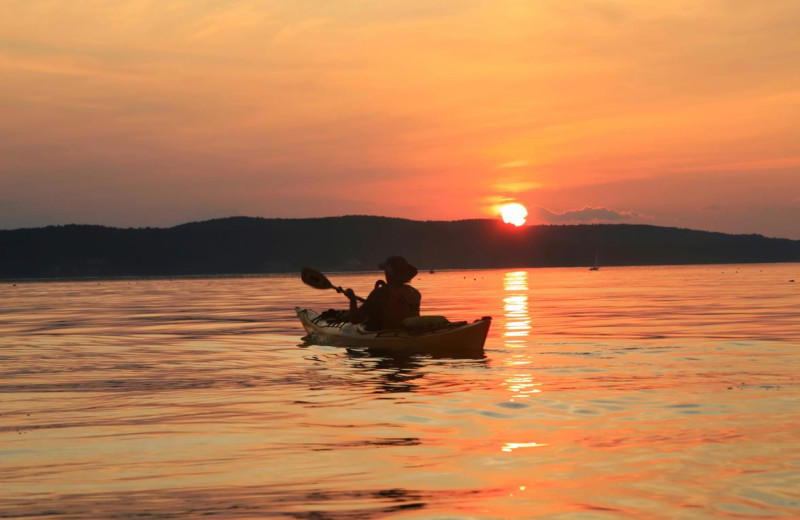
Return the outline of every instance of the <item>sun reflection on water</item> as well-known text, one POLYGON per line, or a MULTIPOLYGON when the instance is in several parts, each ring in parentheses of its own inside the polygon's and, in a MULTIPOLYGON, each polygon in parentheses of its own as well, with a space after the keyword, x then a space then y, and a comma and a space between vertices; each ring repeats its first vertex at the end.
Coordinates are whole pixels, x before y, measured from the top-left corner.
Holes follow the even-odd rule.
POLYGON ((530 327, 530 321, 528 307, 528 287, 527 278, 528 274, 525 270, 505 273, 504 280, 504 290, 509 293, 504 299, 504 313, 506 318, 504 335, 506 338, 521 338, 518 340, 512 339, 508 339, 506 343, 523 343, 523 338, 529 335, 530 327))
POLYGON ((521 370, 514 370, 505 380, 503 384, 511 391, 510 401, 540 392, 539 385, 529 373, 522 369, 533 362, 528 349, 527 338, 530 334, 531 324, 528 301, 528 271, 513 271, 505 273, 503 284, 506 295, 503 300, 504 304, 505 327, 504 334, 506 347, 512 349, 512 354, 506 358, 505 363, 508 367, 521 370))
MULTIPOLYGON (((528 340, 531 328, 531 322, 528 303, 528 271, 514 271, 505 273, 503 287, 506 294, 503 299, 505 323, 504 331, 505 345, 511 352, 504 363, 509 372, 502 384, 510 391, 509 404, 541 392, 538 387, 542 384, 536 382, 530 372, 533 361, 531 355, 528 340)), ((547 445, 535 442, 518 442, 507 441, 500 447, 500 451, 510 454, 522 448, 533 448, 547 445)), ((526 486, 520 484, 519 491, 525 491, 526 486)))
POLYGON ((507 442, 500 450, 506 452, 511 452, 516 449, 523 448, 527 448, 547 446, 547 444, 538 443, 534 442, 523 443, 513 442, 507 442))

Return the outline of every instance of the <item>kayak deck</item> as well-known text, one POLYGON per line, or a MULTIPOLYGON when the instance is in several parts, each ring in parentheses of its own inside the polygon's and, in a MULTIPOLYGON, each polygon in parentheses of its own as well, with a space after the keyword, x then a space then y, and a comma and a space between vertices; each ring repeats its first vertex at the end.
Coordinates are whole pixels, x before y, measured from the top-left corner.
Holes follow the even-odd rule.
POLYGON ((457 355, 482 353, 491 322, 491 317, 484 317, 469 323, 465 321, 450 322, 443 318, 431 319, 415 319, 414 327, 374 331, 365 330, 362 325, 342 321, 333 313, 319 313, 315 311, 297 307, 296 313, 308 335, 304 339, 315 344, 332 346, 363 347, 389 352, 420 352, 434 355, 441 354, 457 355))

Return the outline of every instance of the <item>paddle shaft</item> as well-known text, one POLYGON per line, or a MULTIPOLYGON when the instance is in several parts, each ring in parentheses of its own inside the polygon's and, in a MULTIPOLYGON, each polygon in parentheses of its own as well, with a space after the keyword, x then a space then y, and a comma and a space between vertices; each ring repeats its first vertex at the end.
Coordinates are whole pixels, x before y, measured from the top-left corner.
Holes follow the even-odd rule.
MULTIPOLYGON (((343 293, 346 291, 340 286, 335 286, 331 285, 331 288, 335 290, 335 291, 339 293, 343 293)), ((361 302, 365 302, 367 300, 364 298, 360 297, 356 295, 355 299, 361 302)))
MULTIPOLYGON (((326 276, 317 270, 309 268, 304 268, 301 273, 301 279, 305 284, 317 289, 333 289, 339 293, 343 293, 346 291, 340 286, 334 286, 326 276)), ((364 298, 356 296, 356 300, 363 302, 366 301, 364 298)))

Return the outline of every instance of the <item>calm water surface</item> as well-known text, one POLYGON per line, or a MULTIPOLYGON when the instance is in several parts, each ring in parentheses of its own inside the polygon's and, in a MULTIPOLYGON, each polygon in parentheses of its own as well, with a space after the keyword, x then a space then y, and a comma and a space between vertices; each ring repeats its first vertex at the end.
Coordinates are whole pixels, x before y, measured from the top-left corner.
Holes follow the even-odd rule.
MULTIPOLYGON (((423 312, 471 320, 487 314, 495 317, 483 359, 381 358, 342 348, 299 345, 303 332, 292 311, 295 304, 321 309, 344 305, 341 295, 302 286, 299 276, 0 284, 0 518, 299 518, 303 519, 510 518, 798 518, 800 507, 800 264, 580 269, 544 269, 422 273, 414 283, 423 292, 423 312)), ((332 280, 366 294, 378 274, 332 275, 332 280)))

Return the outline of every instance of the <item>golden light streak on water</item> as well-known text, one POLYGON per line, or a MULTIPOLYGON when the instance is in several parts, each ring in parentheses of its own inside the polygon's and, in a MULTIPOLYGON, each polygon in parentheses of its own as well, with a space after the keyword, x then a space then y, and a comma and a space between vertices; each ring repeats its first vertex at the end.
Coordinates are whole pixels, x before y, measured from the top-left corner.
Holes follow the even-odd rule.
POLYGON ((523 370, 510 374, 503 383, 511 393, 509 401, 513 402, 517 399, 529 396, 542 391, 538 387, 541 383, 535 383, 533 378, 525 369, 525 365, 530 365, 532 361, 528 353, 525 339, 529 336, 531 328, 531 320, 528 305, 528 271, 513 271, 504 273, 503 288, 505 295, 503 299, 504 307, 504 335, 506 346, 513 349, 513 354, 505 361, 508 365, 523 370))
POLYGON ((547 446, 547 444, 544 444, 533 442, 522 443, 518 442, 506 442, 500 450, 506 452, 511 452, 516 449, 523 448, 529 448, 547 446))
POLYGON ((528 310, 528 286, 527 281, 528 273, 524 271, 505 272, 503 284, 503 288, 507 295, 503 298, 505 319, 505 330, 504 335, 509 338, 508 343, 521 342, 529 334, 530 328, 530 318, 528 310))

